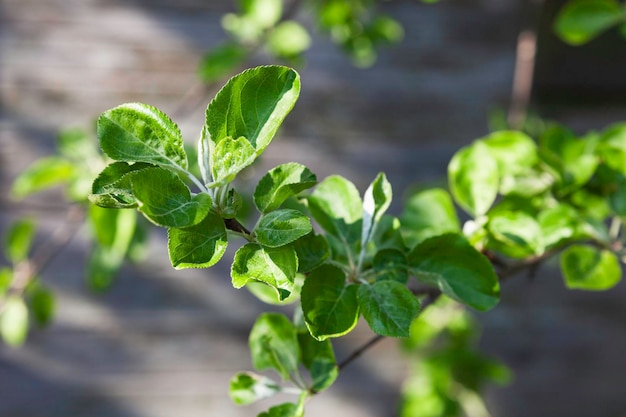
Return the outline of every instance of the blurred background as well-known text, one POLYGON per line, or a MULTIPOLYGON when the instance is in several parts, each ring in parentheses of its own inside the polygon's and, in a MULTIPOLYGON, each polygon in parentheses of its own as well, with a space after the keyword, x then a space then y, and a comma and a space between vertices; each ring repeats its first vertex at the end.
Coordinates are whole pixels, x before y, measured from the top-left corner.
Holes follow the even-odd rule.
MULTIPOLYGON (((255 315, 267 308, 247 292, 232 289, 227 261, 209 270, 174 271, 168 261, 164 231, 152 232, 146 262, 124 266, 111 289, 99 295, 89 290, 84 279, 89 234, 57 188, 19 201, 9 197, 13 179, 35 160, 54 153, 58 130, 74 126, 93 132, 94 120, 104 109, 135 100, 156 106, 175 119, 190 144, 197 140, 207 104, 217 90, 200 86, 197 69, 204 53, 227 39, 220 19, 236 9, 231 0, 4 0, 0 5, 0 233, 17 217, 32 215, 39 223, 35 250, 61 242, 64 248, 52 258, 40 275, 57 297, 57 314, 49 328, 31 331, 25 345, 17 349, 0 344, 0 417, 77 416, 101 417, 250 416, 267 408, 267 403, 243 408, 233 405, 227 394, 229 380, 236 371, 251 369, 246 342, 255 315)), ((570 47, 554 36, 550 25, 561 2, 506 0, 447 0, 433 5, 411 0, 396 0, 383 3, 383 10, 404 25, 404 39, 394 47, 380 49, 375 65, 359 69, 324 35, 315 30, 304 8, 294 16, 312 30, 312 45, 301 64, 302 90, 298 103, 251 178, 282 162, 297 161, 307 166, 321 178, 334 173, 352 179, 362 192, 378 171, 385 171, 394 188, 395 210, 410 188, 444 180, 448 160, 457 149, 488 133, 491 126, 501 124, 511 106, 519 33, 532 21, 538 41, 530 113, 568 125, 580 134, 626 119, 626 42, 610 31, 584 47, 570 47)), ((515 376, 508 386, 488 388, 487 404, 493 416, 626 417, 626 302, 626 283, 602 293, 566 291, 559 276, 547 267, 532 281, 520 277, 504 284, 502 304, 489 314, 477 316, 483 328, 481 348, 511 368, 515 376)), ((306 416, 385 417, 397 414, 401 388, 409 369, 394 340, 384 340, 345 370, 330 391, 308 403, 306 416)), ((339 360, 373 336, 365 325, 335 344, 339 360)), ((260 50, 245 65, 252 66, 274 62, 260 50)))

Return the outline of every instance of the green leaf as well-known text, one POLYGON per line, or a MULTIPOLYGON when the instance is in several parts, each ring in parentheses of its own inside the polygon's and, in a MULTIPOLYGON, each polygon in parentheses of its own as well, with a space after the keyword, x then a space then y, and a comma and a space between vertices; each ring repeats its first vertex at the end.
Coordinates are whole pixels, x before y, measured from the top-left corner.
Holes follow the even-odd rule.
POLYGON ((580 216, 574 208, 565 204, 559 204, 559 205, 546 209, 540 212, 537 218, 541 231, 546 249, 550 249, 575 236, 581 223, 580 216))
POLYGON ((248 281, 245 285, 246 289, 252 293, 257 298, 265 304, 276 305, 286 305, 291 304, 299 300, 301 289, 304 282, 304 275, 301 274, 297 274, 294 280, 294 285, 291 293, 286 299, 280 299, 275 288, 263 282, 255 281, 248 281))
POLYGON ((303 273, 309 272, 323 263, 330 256, 330 250, 327 240, 321 235, 316 235, 312 232, 293 242, 293 246, 296 251, 298 259, 298 272, 303 273))
POLYGON ((208 213, 212 206, 212 200, 208 194, 202 193, 192 196, 188 188, 177 175, 170 171, 157 167, 143 169, 133 174, 131 180, 133 193, 138 202, 139 209, 150 221, 159 226, 179 228, 192 226, 199 223, 208 213))
POLYGON ((6 293, 10 288, 13 281, 13 269, 6 267, 4 268, 0 268, 0 299, 5 296, 6 293))
POLYGON ((314 192, 307 199, 310 211, 314 218, 326 232, 342 240, 349 244, 355 243, 359 241, 362 228, 361 223, 363 213, 362 208, 362 203, 360 195, 353 183, 346 179, 340 176, 330 176, 319 183, 314 192))
POLYGON ((294 289, 294 281, 298 265, 298 261, 295 250, 290 246, 286 246, 278 248, 264 248, 257 244, 250 243, 241 247, 235 254, 231 270, 232 283, 235 288, 240 288, 250 281, 258 281, 263 282, 276 289, 278 295, 280 300, 286 299, 294 289))
POLYGON ((213 152, 213 159, 212 172, 215 183, 210 186, 216 186, 230 183, 240 171, 253 163, 257 156, 254 148, 246 138, 242 137, 235 139, 227 136, 217 143, 213 152))
POLYGON ((377 282, 371 285, 367 284, 360 285, 358 291, 358 300, 361 312, 373 331, 378 334, 390 337, 408 337, 410 333, 410 327, 413 320, 419 312, 420 308, 420 304, 417 299, 405 285, 395 281, 386 280, 377 282))
POLYGON ((28 309, 22 298, 15 296, 10 296, 5 300, 3 309, 0 313, 0 335, 5 342, 10 346, 17 347, 23 344, 26 339, 28 331, 28 309))
POLYGON ((625 18, 619 2, 612 0, 571 0, 561 10, 556 18, 554 28, 557 34, 566 42, 572 45, 581 45, 588 42, 616 24, 623 22, 625 18))
POLYGON ((272 407, 266 412, 260 413, 257 417, 304 417, 304 401, 306 397, 306 393, 304 393, 300 396, 300 400, 298 404, 290 403, 285 403, 277 405, 272 407))
POLYGON ((303 165, 293 162, 280 165, 269 171, 259 182, 254 192, 254 202, 260 212, 265 213, 275 210, 280 207, 285 200, 315 185, 317 181, 316 176, 307 168, 303 165))
POLYGON ((538 162, 538 151, 537 146, 531 138, 522 132, 516 131, 501 131, 495 132, 484 138, 479 139, 488 147, 489 151, 496 161, 498 165, 500 176, 515 175, 528 169, 538 162))
POLYGON ((375 281, 393 280, 405 284, 408 280, 408 268, 405 253, 396 249, 384 249, 377 252, 373 260, 373 268, 376 273, 375 281))
POLYGON ((131 180, 133 174, 145 168, 153 167, 153 165, 145 163, 138 163, 130 164, 126 162, 116 162, 107 166, 98 176, 94 181, 92 185, 92 193, 88 197, 90 202, 101 207, 110 208, 131 208, 137 206, 137 201, 133 194, 131 180))
POLYGON ((590 246, 580 245, 573 245, 562 252, 560 259, 561 269, 563 273, 566 286, 571 289, 576 289, 596 291, 600 291, 609 289, 616 285, 621 279, 621 269, 616 255, 607 250, 601 250, 590 246))
POLYGON ((57 147, 60 155, 74 162, 86 163, 94 158, 99 158, 99 154, 97 148, 95 138, 85 132, 84 130, 76 128, 68 128, 60 131, 57 138, 57 147))
POLYGON ((498 192, 499 184, 498 164, 486 145, 480 141, 463 148, 454 155, 448 166, 448 173, 450 190, 457 203, 466 211, 475 217, 483 216, 494 202, 498 192))
POLYGON ((286 116, 294 106, 300 91, 300 79, 298 74, 293 70, 286 67, 276 66, 265 66, 247 70, 237 75, 229 80, 207 107, 206 114, 205 135, 210 142, 211 156, 211 165, 215 164, 215 157, 213 151, 219 142, 227 137, 237 138, 245 137, 256 150, 256 154, 260 155, 268 145, 286 116))
POLYGON ((56 306, 54 295, 50 290, 38 284, 35 289, 29 292, 29 298, 32 315, 36 323, 41 326, 45 326, 49 324, 54 317, 56 306))
POLYGON ((169 255, 172 265, 175 269, 196 268, 207 268, 213 265, 219 261, 225 252, 228 243, 226 229, 222 218, 218 215, 210 212, 199 224, 186 228, 172 228, 168 229, 168 247, 169 255))
POLYGON ((385 212, 390 206, 392 198, 392 190, 391 185, 388 181, 384 173, 379 173, 366 191, 363 198, 362 231, 361 240, 363 247, 370 241, 378 223, 385 212))
POLYGON ((123 263, 124 258, 118 251, 110 247, 99 246, 95 246, 90 253, 87 264, 86 279, 89 286, 92 290, 99 292, 105 291, 111 286, 116 275, 123 263))
POLYGON ((169 117, 159 110, 151 106, 140 103, 127 103, 104 112, 99 118, 97 124, 97 133, 101 147, 105 154, 116 161, 143 162, 181 170, 186 170, 188 166, 187 157, 184 150, 183 139, 178 126, 169 117))
POLYGON ((302 332, 297 334, 301 355, 301 361, 311 375, 311 389, 316 392, 320 392, 333 384, 337 377, 339 372, 336 362, 332 345, 330 340, 318 341, 311 336, 308 331, 302 332))
POLYGON ((359 314, 359 307, 357 299, 357 286, 353 284, 346 284, 346 277, 342 270, 332 265, 325 264, 310 272, 306 279, 302 289, 301 298, 301 303, 305 321, 311 335, 316 339, 322 341, 329 338, 343 336, 352 330, 357 322, 359 314))
POLYGON ((409 247, 413 247, 417 244, 428 238, 447 233, 453 233, 460 232, 460 224, 451 198, 447 191, 438 188, 424 190, 413 194, 407 199, 400 219, 403 227, 402 231, 404 239, 409 247))
POLYGON ((280 19, 282 15, 283 4, 283 0, 239 0, 239 7, 243 16, 247 18, 253 24, 263 29, 269 28, 275 25, 280 19))
POLYGON ((54 157, 46 157, 38 160, 30 166, 17 177, 13 183, 11 192, 16 198, 21 199, 29 195, 64 183, 73 178, 75 174, 75 169, 74 164, 64 158, 54 157))
POLYGON ((282 22, 278 25, 269 33, 267 41, 267 47, 272 54, 279 57, 290 58, 297 56, 305 52, 311 46, 311 38, 308 32, 302 25, 294 21, 290 20, 282 22))
POLYGON ((242 372, 235 375, 231 380, 229 394, 234 403, 238 405, 247 405, 263 399, 268 398, 278 393, 282 390, 281 386, 271 379, 264 376, 249 372, 242 372))
POLYGON ((5 251, 5 257, 14 264, 21 262, 27 259, 29 251, 30 251, 36 230, 35 222, 31 219, 24 218, 16 221, 10 225, 4 237, 5 251))
POLYGON ((219 81, 233 73, 237 68, 245 62, 249 55, 248 49, 236 43, 230 42, 213 48, 203 55, 198 70, 199 76, 202 81, 207 84, 219 81))
POLYGON ((263 246, 272 248, 286 245, 306 235, 313 230, 309 219, 298 210, 288 209, 280 209, 266 214, 261 217, 257 226, 254 231, 258 242, 263 246))
POLYGON ((251 331, 249 338, 249 344, 253 366, 257 370, 275 369, 286 380, 290 379, 290 374, 298 370, 299 354, 299 349, 296 331, 294 326, 284 315, 276 313, 263 313, 257 319, 251 331))
POLYGON ((499 301, 499 285, 498 278, 489 260, 468 243, 463 236, 456 234, 447 234, 428 239, 417 246, 410 252, 407 258, 411 271, 423 282, 437 285, 444 294, 456 300, 480 311, 485 311, 494 307, 499 301))
POLYGON ((523 212, 517 211, 499 211, 490 215, 487 227, 490 233, 491 240, 487 243, 489 247, 507 256, 520 259, 535 255, 541 254, 545 249, 542 233, 542 230, 536 219, 523 212))

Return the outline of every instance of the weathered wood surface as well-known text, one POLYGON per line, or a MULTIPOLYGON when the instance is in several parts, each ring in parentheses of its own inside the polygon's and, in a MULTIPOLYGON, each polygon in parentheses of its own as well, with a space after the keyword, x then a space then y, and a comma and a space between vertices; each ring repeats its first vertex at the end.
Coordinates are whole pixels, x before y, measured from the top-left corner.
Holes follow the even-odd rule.
MULTIPOLYGON (((163 233, 154 233, 149 263, 125 268, 113 290, 103 295, 89 294, 82 282, 86 241, 83 230, 45 271, 42 278, 59 294, 58 318, 48 330, 34 332, 25 347, 16 351, 0 346, 0 417, 104 416, 108 417, 251 416, 261 408, 236 408, 226 396, 228 380, 238 370, 250 368, 245 342, 253 318, 263 307, 248 294, 231 288, 225 263, 207 271, 174 272, 168 264, 163 233)), ((377 67, 357 71, 324 39, 317 40, 304 69, 302 97, 254 176, 282 161, 295 160, 307 165, 321 178, 331 173, 346 175, 363 189, 378 171, 387 171, 398 201, 409 186, 443 178, 447 161, 456 148, 487 133, 486 113, 495 105, 506 105, 510 88, 518 13, 517 2, 483 1, 427 6, 408 1, 391 3, 387 8, 405 24, 407 32, 404 46, 382 53, 377 67)), ((88 126, 101 111, 125 101, 145 101, 172 113, 194 83, 199 53, 225 39, 218 20, 231 6, 229 1, 199 1, 5 0, 0 6, 0 101, 0 194, 6 197, 12 178, 36 158, 52 151, 56 129, 70 125, 88 126)), ((622 416, 626 410, 626 360, 626 309, 624 284, 604 294, 565 292, 558 276, 546 273, 532 284, 519 280, 505 286, 502 306, 482 318, 485 327, 483 346, 512 367, 517 377, 510 387, 493 389, 488 400, 495 416, 572 417, 622 416)), ((392 340, 385 340, 343 373, 334 389, 309 404, 307 416, 380 417, 393 415, 406 368, 392 340)), ((1 201, 0 227, 22 214, 36 215, 42 223, 41 243, 65 220, 65 212, 41 206, 63 204, 59 193, 48 193, 27 203, 1 201)), ((623 105, 598 110, 548 109, 550 115, 584 130, 624 118, 623 105)), ((202 106, 176 118, 188 140, 195 140, 202 122, 202 106)), ((341 358, 372 335, 362 327, 336 346, 341 358)))

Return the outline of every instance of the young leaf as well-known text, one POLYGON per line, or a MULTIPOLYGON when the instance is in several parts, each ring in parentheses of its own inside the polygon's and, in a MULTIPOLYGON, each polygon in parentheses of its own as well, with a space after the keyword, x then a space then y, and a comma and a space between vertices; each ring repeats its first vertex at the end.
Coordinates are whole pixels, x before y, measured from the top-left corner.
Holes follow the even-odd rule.
POLYGON ((499 302, 499 285, 498 278, 489 260, 472 246, 467 241, 463 236, 456 234, 446 234, 425 240, 411 251, 408 256, 409 267, 416 276, 424 282, 436 285, 448 296, 477 310, 485 311, 494 307, 499 302))
POLYGON ((304 393, 300 396, 300 400, 298 404, 290 403, 285 403, 277 405, 272 407, 266 412, 260 413, 257 417, 304 417, 304 400, 306 397, 306 393, 304 393))
POLYGON ((31 311, 34 319, 37 324, 41 326, 45 326, 49 324, 54 317, 56 306, 54 295, 48 288, 38 285, 31 291, 28 292, 31 311))
POLYGON ((340 176, 330 176, 319 183, 314 192, 307 199, 311 214, 324 230, 330 234, 349 244, 355 243, 360 239, 362 214, 362 202, 358 191, 353 183, 340 176))
POLYGON ((316 235, 312 232, 293 242, 293 246, 296 251, 298 259, 298 272, 305 273, 309 272, 323 263, 328 257, 330 253, 328 242, 322 235, 316 235))
POLYGON ((277 313, 264 313, 259 316, 252 329, 249 338, 249 344, 253 366, 258 370, 275 369, 286 380, 290 379, 290 373, 297 371, 299 358, 299 349, 295 327, 284 315, 277 313))
POLYGON ((332 265, 324 264, 311 272, 306 279, 301 292, 301 303, 305 321, 310 333, 316 339, 322 341, 331 337, 343 336, 353 329, 357 322, 359 313, 359 308, 357 300, 357 286, 353 284, 346 284, 346 277, 342 270, 332 265))
POLYGON ((186 228, 172 228, 168 229, 168 247, 169 255, 172 265, 175 269, 196 268, 207 268, 218 262, 224 254, 228 244, 226 231, 222 217, 210 212, 199 224, 186 228))
POLYGON ((427 238, 447 233, 453 233, 460 232, 460 224, 451 198, 447 191, 439 188, 434 188, 421 191, 411 195, 406 202, 400 219, 403 226, 402 230, 404 239, 409 247, 413 247, 427 238))
MULTIPOLYGON (((300 91, 300 79, 298 73, 289 68, 278 66, 264 66, 247 70, 237 75, 229 80, 207 107, 205 128, 207 137, 211 144, 210 149, 214 149, 220 141, 227 137, 237 138, 245 137, 256 150, 256 154, 260 155, 270 142, 284 119, 294 106, 300 91)), ((211 163, 215 164, 215 156, 212 155, 211 163)))
POLYGON ((234 403, 238 405, 247 405, 252 403, 272 396, 278 393, 282 390, 281 386, 271 379, 264 376, 248 372, 242 372, 235 375, 231 380, 229 394, 234 403))
POLYGON ((386 280, 377 282, 373 284, 364 284, 359 286, 358 295, 358 299, 360 310, 373 331, 378 334, 391 337, 408 337, 410 332, 410 327, 413 320, 417 315, 420 309, 420 304, 417 299, 405 285, 395 281, 386 280))
POLYGON ((488 147, 483 142, 476 142, 471 145, 463 148, 454 155, 448 166, 448 173, 450 190, 457 203, 472 216, 477 217, 484 215, 494 202, 499 188, 499 175, 497 162, 490 152, 488 147))
POLYGON ((179 228, 192 226, 199 223, 208 213, 212 206, 211 197, 205 193, 201 193, 192 197, 188 188, 177 175, 171 171, 156 167, 143 169, 133 174, 131 180, 133 193, 138 202, 139 209, 150 221, 159 226, 179 228))
POLYGON ((480 139, 487 146, 489 151, 498 164, 500 176, 515 175, 528 169, 538 162, 538 151, 536 143, 524 133, 517 131, 498 131, 480 139))
POLYGON ((624 13, 621 8, 619 2, 614 0, 571 0, 564 6, 556 17, 554 29, 559 36, 566 42, 572 45, 581 45, 588 42, 612 26, 624 21, 624 13))
POLYGON ((3 309, 0 313, 0 335, 5 342, 9 345, 15 347, 22 345, 26 339, 28 331, 28 309, 22 298, 15 296, 11 296, 5 300, 3 309))
POLYGON ((99 118, 97 124, 97 133, 101 147, 104 153, 115 161, 143 162, 183 170, 188 169, 188 163, 183 144, 183 139, 178 127, 169 117, 159 110, 151 106, 140 103, 127 103, 104 112, 99 118))
POLYGON ((258 243, 266 247, 279 247, 290 243, 306 235, 313 230, 309 219, 299 211, 290 209, 280 209, 266 214, 261 217, 255 231, 258 243))
POLYGON ((71 179, 75 174, 75 167, 71 162, 63 158, 55 157, 47 157, 38 160, 24 171, 14 180, 11 192, 16 198, 20 199, 37 192, 62 184, 71 179))
POLYGON ((131 208, 137 206, 137 201, 133 195, 131 182, 132 174, 140 170, 154 166, 150 164, 140 162, 132 164, 125 162, 116 162, 107 166, 98 176, 94 181, 92 187, 92 193, 88 197, 90 202, 101 207, 110 208, 131 208))
POLYGON ((590 246, 580 245, 573 245, 568 248, 561 254, 560 263, 566 286, 571 289, 576 289, 596 291, 606 290, 616 285, 621 279, 621 270, 618 259, 612 252, 605 250, 601 250, 590 246))
POLYGON ((278 209, 283 202, 288 198, 297 194, 315 185, 317 181, 316 176, 307 168, 300 164, 292 162, 277 166, 268 172, 259 182, 254 193, 254 202, 260 212, 265 213, 278 209))
POLYGON ((213 152, 213 160, 212 171, 214 182, 211 186, 222 185, 231 182, 240 171, 253 163, 256 158, 255 149, 246 138, 242 137, 235 139, 227 136, 217 143, 213 152))
POLYGON ((208 84, 219 81, 234 72, 236 68, 244 62, 248 56, 248 50, 244 47, 236 43, 230 42, 213 48, 204 55, 201 59, 198 71, 200 77, 204 83, 208 84))
POLYGON ((408 269, 406 257, 403 251, 395 249, 384 249, 377 252, 373 260, 373 268, 376 273, 375 281, 393 280, 403 284, 406 284, 408 280, 408 269))
POLYGON ((232 283, 235 288, 240 288, 250 281, 258 281, 263 282, 276 289, 280 300, 286 299, 293 290, 295 277, 298 265, 297 257, 294 249, 290 246, 285 246, 278 248, 264 248, 257 244, 250 243, 243 246, 236 252, 231 270, 232 283))
POLYGON ((34 238, 36 226, 33 220, 24 218, 17 221, 10 225, 9 229, 4 236, 5 252, 5 257, 14 264, 24 261, 28 256, 34 238))
POLYGON ((376 227, 382 216, 389 207, 392 199, 392 188, 384 173, 379 173, 375 179, 365 192, 363 200, 362 229, 361 242, 364 247, 370 241, 376 227))
POLYGON ((488 243, 489 247, 507 256, 520 259, 534 255, 540 255, 545 249, 541 228, 537 221, 529 215, 520 211, 499 211, 489 216, 488 230, 492 239, 488 243))

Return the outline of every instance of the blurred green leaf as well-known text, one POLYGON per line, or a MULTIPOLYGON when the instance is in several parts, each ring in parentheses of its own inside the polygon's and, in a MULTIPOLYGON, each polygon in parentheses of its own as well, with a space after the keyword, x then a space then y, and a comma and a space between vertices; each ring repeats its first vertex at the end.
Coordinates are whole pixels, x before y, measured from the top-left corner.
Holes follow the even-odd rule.
POLYGON ((618 1, 612 0, 570 0, 560 11, 555 20, 555 31, 564 41, 572 45, 580 45, 588 42, 596 37, 606 30, 615 25, 622 23, 626 20, 626 14, 618 1))
POLYGON ((4 239, 5 251, 5 255, 14 265, 27 259, 30 250, 35 236, 36 228, 34 220, 28 218, 24 218, 16 221, 11 224, 5 234, 4 239))
POLYGON ((247 405, 262 399, 268 398, 278 393, 282 390, 281 386, 271 379, 264 376, 248 372, 237 373, 231 380, 229 392, 231 398, 236 405, 247 405))
POLYGON ((609 289, 616 285, 621 279, 621 268, 618 259, 612 252, 605 250, 601 250, 590 246, 580 245, 573 245, 562 252, 560 260, 561 269, 563 273, 566 286, 571 289, 576 289, 598 291, 609 289))
POLYGON ((204 83, 208 84, 219 81, 235 72, 237 68, 245 62, 249 55, 248 49, 236 43, 230 42, 211 49, 202 57, 198 70, 199 76, 204 83))
POLYGON ((34 289, 28 292, 29 302, 33 318, 38 325, 45 326, 51 322, 55 314, 56 306, 54 294, 47 288, 41 285, 37 285, 34 289))
POLYGON ((12 187, 12 193, 16 198, 21 199, 27 196, 64 183, 73 178, 75 171, 74 165, 69 161, 63 158, 53 156, 39 159, 16 177, 12 187))
POLYGON ((249 345, 254 368, 258 370, 274 369, 281 375, 284 380, 289 380, 292 373, 297 371, 300 354, 296 331, 294 326, 284 315, 277 313, 263 313, 257 319, 250 333, 249 340, 249 345))
POLYGON ((402 230, 405 241, 409 247, 413 247, 427 238, 447 233, 460 232, 460 224, 451 198, 448 192, 442 189, 436 188, 419 191, 410 195, 406 202, 400 219, 403 226, 402 230))
POLYGON ((27 307, 22 298, 14 295, 7 298, 4 302, 3 308, 0 312, 0 335, 5 342, 10 346, 15 347, 21 346, 25 342, 28 332, 29 316, 27 307))
POLYGON ((295 57, 305 52, 311 46, 311 38, 307 30, 300 24, 294 21, 289 20, 278 24, 269 34, 267 41, 267 46, 270 52, 278 57, 289 58, 295 57))
POLYGON ((520 259, 536 255, 540 255, 545 249, 541 228, 537 221, 532 216, 520 211, 500 211, 489 216, 488 228, 491 239, 488 244, 488 247, 510 257, 520 259))

